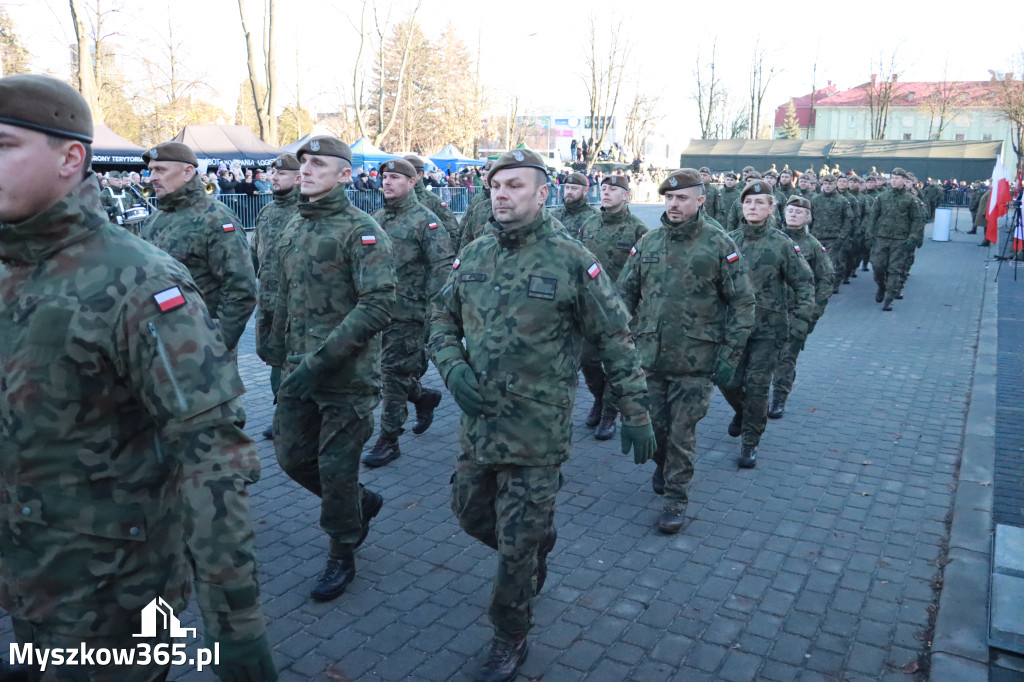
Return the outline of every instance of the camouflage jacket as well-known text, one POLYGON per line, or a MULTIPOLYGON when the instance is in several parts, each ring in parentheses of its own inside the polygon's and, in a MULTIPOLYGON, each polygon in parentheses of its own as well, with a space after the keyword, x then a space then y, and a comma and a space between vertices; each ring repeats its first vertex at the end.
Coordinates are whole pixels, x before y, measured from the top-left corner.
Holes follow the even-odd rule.
POLYGON ((0 226, 0 377, 0 602, 16 619, 74 636, 126 635, 139 631, 141 610, 159 595, 177 610, 184 607, 193 573, 206 629, 214 638, 247 639, 263 633, 247 486, 260 478, 256 447, 240 428, 245 418, 239 397, 244 391, 235 366, 186 269, 160 250, 109 224, 94 179, 90 176, 60 202, 24 223, 0 226))
POLYGON ((891 190, 878 194, 865 219, 865 231, 868 237, 879 237, 905 241, 912 237, 914 222, 916 218, 916 198, 904 189, 891 190))
POLYGON ((863 236, 863 221, 866 210, 867 202, 865 197, 863 197, 859 191, 848 190, 839 193, 849 202, 851 209, 852 234, 858 237, 863 236))
POLYGON ((485 405, 482 417, 462 416, 462 451, 479 463, 531 466, 557 465, 569 458, 573 412, 582 342, 588 340, 597 346, 620 406, 625 424, 649 424, 645 378, 628 329, 629 318, 607 274, 583 245, 558 231, 546 211, 536 221, 511 231, 497 227, 461 250, 433 313, 429 348, 434 362, 445 381, 456 364, 468 363, 478 379, 485 405))
POLYGON ((110 221, 115 224, 122 225, 120 219, 126 211, 130 208, 143 205, 143 202, 132 192, 122 187, 121 189, 115 189, 110 186, 101 189, 101 202, 107 214, 110 221))
POLYGON ((798 189, 792 182, 786 185, 782 185, 781 183, 776 186, 776 191, 780 193, 784 196, 786 201, 795 194, 799 194, 798 189))
MULTIPOLYGON (((827 303, 833 292, 834 269, 825 247, 803 227, 795 229, 787 227, 783 232, 800 247, 800 252, 809 265, 814 278, 814 301, 813 320, 817 320, 823 313, 827 303)), ((797 300, 794 290, 790 287, 789 296, 789 309, 791 315, 795 312, 797 300)))
POLYGON ((699 212, 695 219, 679 225, 671 224, 663 213, 661 220, 662 228, 650 231, 636 244, 617 281, 617 288, 629 312, 634 316, 633 334, 645 370, 671 375, 690 375, 711 376, 722 344, 738 353, 742 352, 754 322, 755 301, 754 293, 736 244, 721 230, 708 224, 706 216, 699 212))
POLYGON ((411 192, 398 200, 385 200, 385 206, 372 215, 390 238, 393 250, 393 259, 396 277, 396 303, 391 315, 393 321, 412 321, 425 323, 428 318, 428 306, 442 287, 450 271, 454 255, 448 233, 435 215, 417 200, 415 193, 411 192))
POLYGON ((219 324, 225 343, 229 349, 234 349, 256 304, 256 280, 251 260, 247 252, 247 242, 239 219, 221 202, 206 195, 202 181, 196 175, 186 185, 160 199, 160 209, 152 215, 142 229, 142 238, 168 253, 186 266, 199 289, 210 313, 219 324))
POLYGON ((717 215, 720 198, 720 191, 714 184, 706 184, 704 187, 705 201, 702 207, 709 217, 713 218, 717 215))
POLYGON ((812 220, 810 230, 817 240, 838 240, 843 243, 850 239, 853 227, 852 220, 852 212, 849 201, 836 190, 829 194, 823 193, 815 194, 811 199, 811 208, 812 220))
POLYGON ((809 325, 813 322, 814 290, 813 275, 809 266, 800 253, 800 247, 782 232, 766 224, 757 226, 749 224, 744 220, 740 229, 729 234, 736 243, 744 259, 756 299, 755 323, 750 335, 752 339, 787 339, 789 334, 789 314, 809 325), (790 289, 792 289, 792 313, 790 313, 790 289))
POLYGON ((603 208, 581 226, 579 240, 597 257, 599 262, 613 282, 617 279, 633 247, 641 237, 649 231, 644 222, 629 211, 627 204, 617 213, 608 213, 603 208))
POLYGON ((439 223, 447 232, 454 252, 458 250, 460 231, 459 221, 455 215, 448 206, 447 202, 443 202, 439 196, 426 188, 421 179, 415 183, 415 192, 419 202, 432 212, 439 219, 439 223))
POLYGON ((567 233, 575 239, 580 239, 582 227, 587 220, 600 215, 599 210, 591 206, 585 196, 580 202, 560 206, 550 211, 551 216, 565 227, 567 233))
POLYGON ((489 190, 483 189, 474 196, 466 213, 463 217, 460 226, 459 250, 485 233, 490 223, 492 216, 492 209, 489 190))
POLYGON ((316 203, 300 199, 298 213, 280 239, 278 254, 279 287, 271 335, 262 359, 270 365, 284 367, 285 377, 295 366, 285 362, 287 356, 310 353, 306 363, 320 379, 320 390, 326 393, 364 395, 378 395, 381 388, 381 342, 379 332, 388 325, 396 302, 394 261, 391 239, 371 217, 350 204, 345 185, 339 185, 316 203))
POLYGON ((256 348, 259 355, 263 356, 272 328, 279 282, 277 250, 281 236, 289 221, 296 215, 300 192, 298 185, 284 195, 275 195, 273 201, 265 206, 258 215, 250 247, 250 253, 258 281, 258 293, 256 319, 256 348))
POLYGON ((739 198, 742 188, 738 183, 731 188, 725 186, 721 189, 717 203, 717 213, 713 216, 718 222, 724 226, 727 222, 729 213, 733 205, 739 202, 739 198))

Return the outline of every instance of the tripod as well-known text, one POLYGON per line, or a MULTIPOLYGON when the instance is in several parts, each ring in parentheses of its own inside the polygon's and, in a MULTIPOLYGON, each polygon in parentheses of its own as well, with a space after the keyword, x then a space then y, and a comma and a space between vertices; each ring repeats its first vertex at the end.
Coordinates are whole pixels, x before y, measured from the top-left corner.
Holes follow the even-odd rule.
POLYGON ((1000 261, 994 281, 997 282, 1003 262, 1009 258, 1013 258, 1014 263, 1013 270, 1015 282, 1017 278, 1018 260, 1011 246, 1011 252, 1014 255, 1010 257, 1005 256, 1006 250, 1012 239, 1014 239, 1022 229, 1021 197, 1019 193, 1017 199, 1012 202, 1008 202, 1007 207, 1013 206, 1013 211, 1012 215, 1008 212, 1004 221, 1004 227, 1008 227, 1000 255, 995 258, 1000 261))

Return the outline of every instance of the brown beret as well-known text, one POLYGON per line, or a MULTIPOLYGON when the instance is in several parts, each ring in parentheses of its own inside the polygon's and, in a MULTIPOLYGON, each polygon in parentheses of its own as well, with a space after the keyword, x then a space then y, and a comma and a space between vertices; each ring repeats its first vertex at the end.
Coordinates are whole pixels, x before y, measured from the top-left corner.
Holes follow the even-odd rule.
POLYGON ((14 75, 0 78, 0 123, 25 128, 47 134, 91 144, 94 130, 91 112, 84 98, 71 86, 53 78, 35 75, 14 75))
POLYGON ((908 172, 901 168, 897 167, 892 170, 891 175, 894 176, 898 175, 908 179, 910 177, 908 172))
POLYGON ((773 169, 769 169, 762 174, 763 177, 769 177, 778 178, 779 174, 778 172, 773 169))
POLYGON ((703 186, 703 182, 699 172, 691 168, 683 168, 674 171, 665 178, 659 186, 658 190, 660 195, 664 195, 669 191, 679 190, 697 186, 703 186))
POLYGON ((542 157, 534 151, 526 149, 515 149, 501 155, 492 165, 487 174, 487 180, 489 184, 496 173, 505 169, 524 168, 534 168, 541 171, 546 174, 547 168, 542 157))
POLYGON ((738 178, 737 174, 733 171, 727 171, 724 175, 725 178, 729 178, 736 179, 738 178))
POLYGON ((740 194, 740 201, 742 202, 745 197, 752 195, 760 195, 760 194, 772 196, 772 191, 769 185, 761 179, 756 179, 749 181, 740 194))
POLYGON ((276 158, 271 165, 278 170, 299 171, 301 165, 298 159, 294 154, 288 153, 284 153, 276 158))
POLYGON ((751 172, 747 173, 747 177, 748 181, 752 179, 761 179, 762 177, 761 173, 760 173, 755 170, 751 172))
POLYGON ((825 174, 820 177, 820 183, 836 183, 838 178, 835 175, 831 174, 825 174))
POLYGON ((791 176, 795 173, 790 169, 787 166, 779 172, 780 177, 783 174, 788 174, 791 176))
POLYGON ((338 158, 342 158, 351 164, 352 158, 352 153, 348 145, 336 137, 328 135, 320 135, 310 139, 297 150, 296 155, 300 163, 306 154, 322 156, 332 156, 338 158))
POLYGON ((705 173, 711 175, 711 170, 707 167, 705 166, 698 169, 700 173, 705 173))
POLYGON ((756 169, 753 167, 748 165, 742 169, 742 173, 747 174, 745 173, 756 172, 756 169))
POLYGON ((378 169, 381 174, 388 173, 397 173, 413 179, 417 178, 418 173, 413 164, 403 158, 397 158, 382 162, 379 166, 378 169))
POLYGON ((585 187, 589 187, 589 179, 583 173, 575 172, 568 176, 564 182, 564 184, 570 184, 581 185, 585 187))
POLYGON ((115 170, 111 171, 108 171, 106 174, 107 179, 118 178, 119 180, 122 176, 121 173, 115 170))
POLYGON ((855 174, 853 174, 848 177, 849 182, 862 182, 862 179, 858 176, 855 174))
POLYGON ((629 185, 626 176, 622 175, 611 175, 604 177, 601 181, 601 185, 609 185, 629 191, 629 185))
POLYGON ((803 196, 797 195, 792 195, 787 202, 787 206, 793 206, 804 209, 811 210, 811 204, 810 200, 803 196))
POLYGON ((409 162, 418 173, 424 171, 425 165, 424 160, 419 156, 414 154, 404 155, 403 159, 409 162))
POLYGON ((193 150, 186 145, 182 143, 174 141, 169 141, 156 146, 148 150, 142 154, 143 161, 148 164, 151 160, 162 161, 172 161, 186 163, 198 168, 198 160, 193 150))

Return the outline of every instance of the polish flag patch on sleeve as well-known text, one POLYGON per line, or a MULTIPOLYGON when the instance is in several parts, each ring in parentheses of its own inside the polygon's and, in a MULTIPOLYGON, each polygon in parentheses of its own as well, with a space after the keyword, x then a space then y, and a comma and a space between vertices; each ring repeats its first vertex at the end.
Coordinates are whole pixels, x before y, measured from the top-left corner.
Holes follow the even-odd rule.
POLYGON ((452 264, 452 268, 454 269, 458 269, 461 263, 460 259, 459 258, 455 258, 452 264))
POLYGON ((361 235, 361 241, 362 245, 376 245, 376 237, 373 235, 361 235))
POLYGON ((601 269, 598 263, 594 262, 587 270, 588 275, 593 279, 597 277, 601 273, 601 269))
POLYGON ((727 256, 727 261, 730 263, 734 262, 738 260, 739 256, 737 252, 733 252, 727 256))
POLYGON ((823 252, 827 252, 827 250, 825 246, 823 246, 821 247, 823 252))
POLYGON ((637 252, 635 246, 633 247, 632 247, 630 251, 631 255, 635 255, 637 252))
POLYGON ((799 253, 800 253, 801 250, 799 246, 795 244, 794 247, 796 252, 799 253))
POLYGON ((433 230, 437 229, 438 228, 438 224, 433 222, 428 225, 428 229, 433 230))
POLYGON ((169 312, 185 304, 185 299, 178 286, 175 286, 157 293, 153 297, 155 302, 160 311, 164 313, 169 312))
POLYGON ((231 232, 235 231, 235 227, 233 223, 226 223, 221 225, 224 232, 231 232))

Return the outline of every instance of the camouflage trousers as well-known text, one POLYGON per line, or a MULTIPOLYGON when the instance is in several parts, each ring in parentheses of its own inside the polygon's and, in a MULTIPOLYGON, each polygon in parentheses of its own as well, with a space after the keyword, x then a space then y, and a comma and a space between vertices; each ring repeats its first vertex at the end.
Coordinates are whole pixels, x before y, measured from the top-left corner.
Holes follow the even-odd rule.
POLYGON ((603 414, 611 414, 617 411, 617 400, 612 390, 611 384, 608 380, 599 355, 598 348, 588 341, 584 341, 580 361, 580 366, 586 385, 596 401, 601 398, 603 406, 603 414))
POLYGON ((846 262, 850 251, 849 246, 848 239, 818 239, 825 248, 828 256, 835 272, 834 286, 838 286, 847 272, 846 262))
POLYGON ((361 498, 364 488, 358 480, 361 451, 373 432, 373 410, 379 402, 377 396, 347 396, 316 394, 307 401, 280 392, 275 418, 275 434, 274 443, 277 460, 285 473, 302 486, 321 498, 320 526, 331 539, 331 552, 336 555, 352 550, 361 535, 361 498))
POLYGON ((797 359, 799 354, 803 348, 804 342, 790 337, 781 347, 778 354, 778 359, 772 381, 772 390, 775 397, 785 401, 791 392, 795 380, 797 359))
POLYGON ((734 386, 726 389, 721 389, 724 397, 736 412, 742 415, 742 445, 757 446, 767 424, 768 399, 772 378, 783 339, 766 338, 749 339, 738 367, 734 386))
POLYGON ((906 247, 906 240, 894 239, 883 237, 875 237, 871 253, 871 261, 874 279, 878 287, 886 290, 886 298, 894 298, 901 292, 907 260, 912 250, 906 247))
POLYGON ((696 453, 696 425, 707 414, 712 390, 712 383, 710 377, 688 376, 669 376, 657 373, 647 372, 647 382, 651 411, 651 420, 655 433, 657 443, 654 460, 662 470, 665 481, 665 511, 684 511, 688 502, 687 487, 693 476, 696 453))
MULTIPOLYGON (((153 648, 161 644, 168 645, 173 643, 166 628, 155 637, 142 639, 127 635, 117 635, 85 638, 66 634, 59 634, 43 628, 35 627, 21 619, 12 619, 15 638, 20 645, 32 644, 36 651, 42 650, 71 649, 81 651, 81 647, 93 652, 93 664, 55 666, 49 661, 44 671, 30 665, 29 681, 34 682, 162 682, 167 679, 170 669, 170 663, 159 665, 152 661, 153 648), (139 644, 148 644, 150 663, 127 665, 101 664, 94 654, 98 649, 119 650, 135 649, 135 657, 140 656, 139 644)), ((81 653, 76 662, 81 663, 81 653)), ((166 646, 169 654, 172 647, 166 646)))
POLYGON ((459 457, 452 479, 451 507, 461 526, 466 533, 498 551, 498 568, 488 613, 490 621, 498 632, 515 637, 524 636, 533 625, 532 601, 536 593, 537 552, 553 525, 556 495, 561 486, 562 479, 559 466, 522 467, 511 465, 480 465, 464 454, 459 457))
POLYGON ((381 360, 383 389, 382 394, 381 435, 396 438, 404 431, 403 425, 408 417, 408 402, 415 402, 424 394, 420 379, 426 371, 427 363, 424 340, 424 325, 418 322, 403 321, 391 323, 382 333, 382 353, 381 360))

